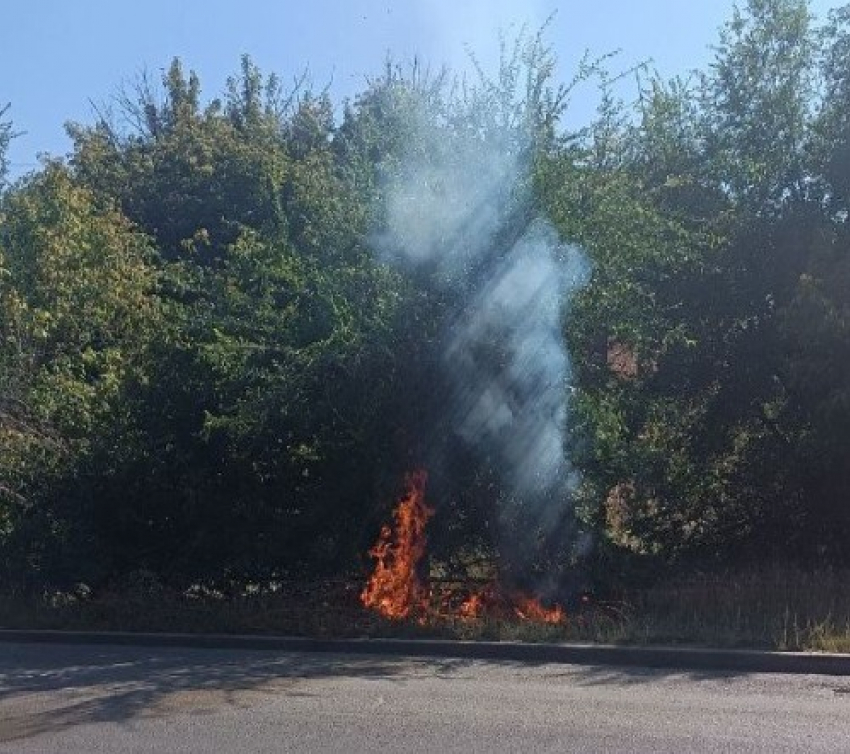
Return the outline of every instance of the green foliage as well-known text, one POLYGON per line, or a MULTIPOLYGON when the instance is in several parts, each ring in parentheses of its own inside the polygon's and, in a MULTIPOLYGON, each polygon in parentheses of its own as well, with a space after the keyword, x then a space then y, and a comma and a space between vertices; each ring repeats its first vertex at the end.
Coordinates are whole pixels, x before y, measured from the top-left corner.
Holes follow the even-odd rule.
POLYGON ((9 109, 9 105, 0 106, 0 188, 3 187, 8 171, 8 162, 7 153, 8 147, 14 135, 11 123, 5 120, 3 120, 9 109))
MULTIPOLYGON (((90 191, 78 185, 62 166, 50 164, 7 196, 0 231, 4 253, 0 300, 5 313, 0 326, 0 379, 4 387, 0 411, 1 475, 0 500, 3 520, 3 555, 7 569, 48 568, 43 559, 55 556, 69 542, 69 527, 89 527, 83 511, 60 511, 68 486, 77 483, 80 467, 121 412, 121 396, 128 385, 145 380, 144 355, 147 339, 159 324, 160 308, 153 294, 156 280, 148 240, 114 209, 98 208, 90 191)), ((38 578, 36 573, 17 572, 18 579, 38 578)))
POLYGON ((122 573, 144 566, 172 580, 266 577, 301 568, 338 569, 356 563, 366 546, 367 508, 373 504, 375 467, 391 434, 382 410, 393 371, 388 330, 396 304, 393 279, 374 263, 364 243, 368 209, 333 150, 329 101, 305 91, 283 103, 275 78, 264 79, 247 57, 239 77, 229 80, 226 102, 201 109, 197 79, 175 62, 164 79, 161 98, 147 91, 133 107, 148 118, 138 131, 118 138, 104 122, 90 129, 74 127, 73 171, 105 204, 115 203, 155 241, 166 323, 151 343, 150 379, 125 395, 126 421, 112 427, 96 463, 113 471, 95 479, 88 494, 109 572, 122 573))
POLYGON ((807 0, 748 0, 744 7, 735 9, 731 20, 722 28, 714 62, 702 81, 702 104, 707 124, 705 131, 707 157, 712 161, 713 177, 725 186, 734 200, 746 203, 748 212, 765 213, 803 191, 803 156, 815 74, 813 60, 816 50, 810 26, 811 18, 807 0))
POLYGON ((850 116, 846 107, 850 101, 850 17, 850 4, 830 11, 829 22, 821 32, 823 49, 822 54, 821 77, 824 89, 822 102, 813 124, 813 151, 818 169, 818 176, 822 178, 828 207, 834 216, 847 210, 850 197, 850 116))
POLYGON ((841 13, 834 14, 821 55, 804 1, 749 2, 723 29, 714 65, 694 83, 650 81, 641 96, 636 123, 603 111, 605 144, 607 159, 599 161, 600 145, 591 141, 585 153, 566 150, 543 175, 545 195, 552 197, 552 213, 563 232, 584 242, 596 263, 594 279, 576 305, 569 337, 578 358, 579 382, 574 443, 584 477, 581 501, 585 514, 618 550, 667 559, 758 559, 768 557, 844 560, 848 515, 845 442, 846 352, 845 305, 850 296, 845 270, 845 223, 831 150, 840 150, 840 118, 833 98, 840 89, 841 13), (833 82, 819 104, 812 83, 820 77, 833 82), (571 184, 551 190, 571 170, 571 184))
MULTIPOLYGON (((839 8, 816 30, 804 0, 748 0, 722 29, 713 65, 688 81, 644 76, 635 109, 619 105, 601 64, 584 62, 569 85, 553 84, 554 61, 539 36, 504 48, 498 75, 455 88, 449 77, 389 66, 335 119, 333 102, 299 82, 289 93, 245 57, 220 100, 203 101, 199 79, 175 60, 157 86, 142 78, 122 102, 127 132, 106 121, 69 127, 75 145, 68 166, 53 162, 4 191, 0 212, 0 566, 7 585, 106 583, 143 568, 172 584, 267 579, 302 571, 342 572, 357 569, 409 466, 429 457, 428 418, 446 395, 435 364, 440 334, 464 304, 473 270, 447 273, 426 266, 404 276, 382 264, 388 193, 410 165, 447 165, 457 176, 480 175, 492 147, 532 167, 527 176, 487 204, 497 223, 494 243, 509 247, 537 214, 548 217, 565 240, 583 246, 593 263, 592 279, 565 314, 564 331, 574 365, 568 451, 582 478, 575 505, 597 537, 599 569, 632 578, 659 564, 778 558, 837 563, 850 558, 850 263, 847 251, 850 184, 850 9, 839 8), (599 116, 586 130, 565 135, 561 121, 572 85, 596 75, 603 84, 599 116)), ((452 440, 429 488, 442 506, 432 528, 433 553, 443 564, 499 555, 493 500, 503 494, 495 465, 452 440)), ((0 180, 12 126, 0 124, 0 180)), ((441 244, 475 243, 469 238, 437 238, 441 244)))

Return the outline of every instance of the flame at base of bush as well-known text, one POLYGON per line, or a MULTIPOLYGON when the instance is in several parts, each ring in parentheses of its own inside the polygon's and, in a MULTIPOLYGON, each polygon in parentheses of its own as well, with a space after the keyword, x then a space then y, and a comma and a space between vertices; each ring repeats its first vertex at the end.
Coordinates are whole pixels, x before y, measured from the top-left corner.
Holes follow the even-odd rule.
POLYGON ((363 605, 390 619, 406 619, 417 613, 424 614, 428 604, 428 592, 419 578, 418 569, 426 548, 425 526, 435 511, 423 502, 428 473, 420 470, 409 475, 407 479, 408 490, 393 514, 393 526, 383 526, 378 540, 369 553, 377 561, 374 571, 361 595, 363 605))
POLYGON ((566 614, 562 607, 556 604, 549 608, 545 607, 538 598, 521 593, 504 591, 495 584, 491 584, 471 594, 458 608, 457 615, 460 619, 470 622, 487 619, 509 620, 518 619, 529 622, 556 625, 566 622, 566 614))
POLYGON ((428 544, 424 529, 435 511, 425 503, 426 471, 419 470, 407 476, 407 492, 393 513, 393 524, 383 526, 376 544, 368 552, 376 561, 374 570, 360 596, 362 604, 388 619, 403 620, 416 617, 421 623, 455 619, 471 622, 487 619, 517 620, 554 625, 564 623, 567 618, 563 608, 558 605, 547 608, 536 598, 524 594, 507 592, 494 583, 470 594, 458 604, 452 595, 444 595, 434 601, 432 591, 421 581, 419 569, 428 544), (453 609, 446 606, 456 604, 453 609))

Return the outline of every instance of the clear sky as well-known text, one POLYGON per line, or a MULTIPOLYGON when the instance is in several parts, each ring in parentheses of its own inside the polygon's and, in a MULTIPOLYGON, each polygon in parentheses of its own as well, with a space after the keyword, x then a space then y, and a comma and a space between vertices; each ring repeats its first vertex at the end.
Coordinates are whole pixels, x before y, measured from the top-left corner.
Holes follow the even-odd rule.
MULTIPOLYGON (((561 61, 561 77, 568 79, 585 49, 596 55, 620 49, 616 69, 651 59, 662 75, 683 74, 708 62, 718 26, 732 14, 733 0, 375 0, 75 0, 2 0, 0 39, 0 104, 11 103, 10 114, 17 130, 26 132, 10 148, 13 176, 37 166, 37 153, 63 154, 70 148, 62 125, 69 120, 92 122, 94 104, 107 103, 121 85, 145 69, 158 73, 176 55, 199 74, 206 97, 220 94, 227 76, 238 70, 240 54, 249 53, 264 72, 277 72, 285 81, 308 66, 317 87, 330 83, 335 101, 363 89, 367 77, 379 73, 388 53, 401 62, 416 56, 438 69, 444 63, 458 69, 467 63, 467 44, 487 66, 497 58, 499 32, 526 26, 535 30, 554 12, 547 38, 561 61)), ((813 0, 812 8, 820 18, 840 0, 813 0)), ((575 105, 579 119, 585 105, 579 97, 575 105)))

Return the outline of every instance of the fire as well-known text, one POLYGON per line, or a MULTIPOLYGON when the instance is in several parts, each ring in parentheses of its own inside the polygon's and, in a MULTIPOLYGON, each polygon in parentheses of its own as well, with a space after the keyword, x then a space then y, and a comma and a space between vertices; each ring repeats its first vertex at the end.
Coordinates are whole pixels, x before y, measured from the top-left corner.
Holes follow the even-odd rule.
POLYGON ((520 593, 505 593, 494 583, 472 594, 460 605, 457 616, 466 621, 476 621, 488 616, 501 619, 519 618, 523 621, 556 625, 566 621, 566 613, 559 604, 547 609, 538 598, 520 593))
POLYGON ((361 595, 363 605, 373 609, 385 617, 393 619, 405 619, 418 612, 423 613, 427 609, 428 593, 419 578, 418 568, 426 547, 425 527, 434 512, 424 501, 427 472, 420 470, 409 475, 407 479, 408 492, 400 502, 393 515, 394 526, 383 527, 376 543, 368 554, 377 560, 374 571, 361 595))
POLYGON ((564 622, 566 616, 562 606, 556 605, 551 608, 545 608, 538 599, 522 595, 514 595, 513 600, 514 604, 513 609, 517 616, 524 620, 541 623, 552 624, 558 624, 564 622))
POLYGON ((382 527, 378 540, 368 553, 376 562, 374 570, 360 596, 362 604, 389 619, 400 620, 416 617, 422 622, 450 619, 472 622, 488 618, 560 625, 566 620, 565 610, 557 604, 548 609, 536 598, 523 593, 507 591, 493 581, 470 593, 461 601, 457 592, 438 591, 434 596, 420 578, 419 569, 426 547, 425 527, 435 511, 425 503, 426 472, 420 469, 407 477, 407 492, 394 511, 392 524, 382 527), (432 606, 432 596, 440 608, 432 606))
POLYGON ((462 620, 471 621, 480 619, 486 607, 484 599, 480 593, 475 593, 466 599, 460 606, 458 610, 458 615, 462 620))

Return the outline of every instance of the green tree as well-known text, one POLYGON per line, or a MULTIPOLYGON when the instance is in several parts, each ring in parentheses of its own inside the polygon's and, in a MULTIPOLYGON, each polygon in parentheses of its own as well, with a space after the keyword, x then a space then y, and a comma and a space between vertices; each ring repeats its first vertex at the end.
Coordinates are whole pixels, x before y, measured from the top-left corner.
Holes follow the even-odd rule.
POLYGON ((596 264, 593 283, 575 306, 573 340, 579 364, 576 449, 585 472, 585 511, 619 548, 669 558, 846 558, 845 457, 837 435, 843 429, 846 288, 839 193, 826 178, 832 147, 840 150, 841 116, 828 97, 817 114, 815 79, 835 77, 842 47, 840 25, 832 24, 824 74, 817 71, 817 46, 804 1, 748 2, 723 29, 714 65, 691 84, 651 80, 640 99, 637 121, 612 132, 624 147, 604 164, 567 151, 543 178, 560 190, 545 189, 562 232, 585 242, 596 264))
POLYGON ((722 27, 714 61, 701 81, 702 109, 707 122, 703 132, 714 179, 722 185, 734 201, 744 203, 748 211, 758 214, 774 211, 790 199, 799 198, 805 191, 804 155, 815 80, 814 58, 816 43, 811 26, 812 18, 807 0, 748 0, 742 8, 735 7, 732 19, 722 27))
POLYGON ((8 161, 7 154, 9 145, 14 135, 11 123, 3 118, 7 115, 9 108, 8 104, 0 108, 0 189, 3 186, 8 172, 8 161))
POLYGON ((72 531, 89 527, 88 511, 75 508, 74 486, 86 484, 82 478, 85 459, 94 451, 107 427, 120 416, 122 394, 128 385, 145 380, 144 356, 148 335, 156 329, 160 310, 153 293, 156 279, 148 242, 117 210, 98 208, 90 191, 77 185, 62 166, 51 163, 6 196, 0 230, 4 256, 0 295, 5 314, 1 326, 3 405, 0 414, 0 435, 3 445, 0 490, 3 513, 3 552, 7 579, 56 577, 50 571, 63 548, 81 544, 72 531))
POLYGON ((260 577, 310 565, 314 570, 352 567, 368 544, 361 511, 373 499, 375 470, 388 437, 381 408, 392 369, 388 327, 395 305, 392 277, 375 264, 367 247, 367 204, 351 186, 352 175, 334 150, 330 101, 302 91, 285 101, 273 76, 266 80, 246 57, 240 75, 230 80, 224 102, 201 107, 198 80, 174 62, 165 79, 162 98, 145 91, 135 110, 149 117, 136 132, 117 138, 105 123, 73 130, 76 146, 72 164, 75 174, 106 202, 115 202, 156 241, 167 324, 152 344, 152 378, 126 398, 130 419, 116 430, 113 445, 126 436, 120 470, 95 484, 103 535, 116 573, 144 566, 172 579, 260 577))

